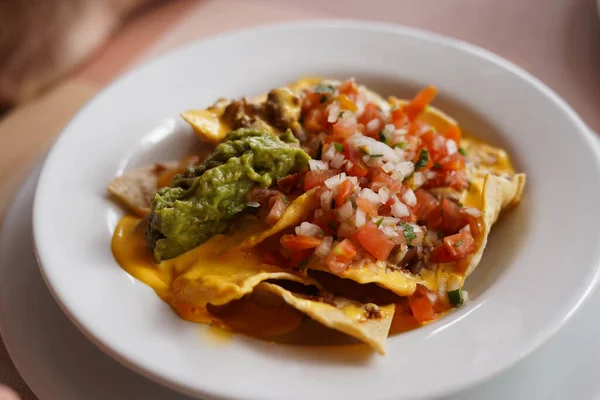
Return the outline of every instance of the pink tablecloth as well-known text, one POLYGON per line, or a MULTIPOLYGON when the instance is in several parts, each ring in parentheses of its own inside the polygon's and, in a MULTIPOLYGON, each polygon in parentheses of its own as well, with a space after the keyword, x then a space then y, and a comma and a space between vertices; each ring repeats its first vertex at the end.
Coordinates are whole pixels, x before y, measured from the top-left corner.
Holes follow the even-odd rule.
MULTIPOLYGON (((600 131, 600 24, 594 0, 371 0, 367 1, 317 0, 280 1, 276 0, 178 0, 164 3, 134 19, 101 51, 71 77, 40 98, 15 110, 0 121, 0 216, 29 168, 77 109, 100 89, 128 67, 192 40, 234 29, 271 22, 320 17, 365 19, 391 22, 418 27, 465 40, 495 52, 514 62, 538 77, 565 98, 594 130, 600 131)), ((14 386, 26 400, 35 399, 12 364, 0 341, 0 382, 14 386)))

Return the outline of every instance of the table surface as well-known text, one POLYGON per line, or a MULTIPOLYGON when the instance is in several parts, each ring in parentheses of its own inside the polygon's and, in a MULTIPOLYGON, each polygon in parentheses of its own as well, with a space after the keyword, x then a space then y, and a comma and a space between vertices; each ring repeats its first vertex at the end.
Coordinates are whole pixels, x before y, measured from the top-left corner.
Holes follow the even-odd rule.
MULTIPOLYGON (((559 1, 537 0, 372 0, 368 1, 320 0, 287 1, 283 0, 178 0, 163 3, 144 12, 127 23, 110 42, 68 78, 42 96, 13 110, 0 120, 0 219, 18 187, 36 161, 46 150, 63 127, 81 106, 112 80, 129 68, 192 40, 232 30, 266 23, 316 18, 366 19, 397 23, 429 30, 467 41, 492 51, 519 65, 542 80, 566 100, 596 132, 600 131, 600 23, 595 0, 567 0, 559 1)), ((0 382, 15 387, 25 400, 36 399, 14 368, 0 339, 0 382)))

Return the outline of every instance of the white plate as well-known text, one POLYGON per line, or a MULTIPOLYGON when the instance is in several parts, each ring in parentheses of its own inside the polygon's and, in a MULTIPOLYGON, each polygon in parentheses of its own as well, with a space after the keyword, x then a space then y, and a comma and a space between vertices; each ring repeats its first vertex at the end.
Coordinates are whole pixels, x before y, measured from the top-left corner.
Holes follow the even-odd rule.
POLYGON ((600 200, 600 165, 593 138, 578 117, 559 97, 531 76, 501 58, 467 44, 415 30, 387 25, 330 21, 281 25, 236 33, 193 44, 132 71, 105 90, 80 112, 56 143, 47 160, 38 185, 34 207, 34 236, 43 274, 58 303, 87 336, 117 360, 177 390, 209 398, 251 399, 308 398, 381 399, 422 398, 450 393, 482 381, 510 366, 550 337, 586 298, 598 278, 600 217, 595 211, 600 200), (517 164, 530 177, 522 205, 496 226, 480 267, 468 282, 476 300, 438 323, 388 339, 388 355, 359 358, 343 348, 276 345, 239 336, 223 347, 203 338, 204 327, 182 321, 147 287, 123 273, 110 255, 110 237, 121 211, 105 197, 105 187, 112 177, 148 158, 172 158, 187 139, 184 128, 169 118, 186 109, 207 105, 216 98, 255 94, 305 75, 353 76, 383 92, 403 94, 432 82, 442 91, 438 105, 456 117, 466 129, 491 142, 506 145, 517 164))
MULTIPOLYGON (((44 283, 35 261, 31 232, 31 209, 34 189, 40 168, 36 168, 22 188, 7 213, 0 239, 0 304, 4 307, 0 317, 0 326, 5 344, 20 373, 40 400, 130 400, 134 399, 155 400, 191 400, 187 396, 173 392, 127 369, 103 353, 80 333, 60 310, 44 283)), ((600 323, 596 315, 600 309, 600 293, 597 289, 564 329, 538 350, 511 369, 488 382, 446 398, 446 400, 539 400, 600 399, 600 362, 600 342, 600 323)))

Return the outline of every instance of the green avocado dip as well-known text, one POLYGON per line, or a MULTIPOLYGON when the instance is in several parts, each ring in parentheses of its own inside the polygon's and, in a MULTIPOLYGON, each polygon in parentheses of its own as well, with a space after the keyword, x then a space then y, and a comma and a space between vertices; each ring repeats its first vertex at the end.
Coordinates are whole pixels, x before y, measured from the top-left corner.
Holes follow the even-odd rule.
POLYGON ((278 136, 263 131, 251 129, 239 129, 230 133, 201 164, 188 168, 183 175, 176 176, 171 186, 160 189, 153 198, 149 224, 146 233, 147 246, 152 250, 156 262, 175 257, 203 243, 213 236, 224 231, 231 224, 231 219, 246 209, 247 195, 254 188, 258 186, 266 188, 274 184, 277 180, 290 174, 306 170, 310 157, 301 148, 289 144, 298 144, 297 139, 288 131, 278 136))

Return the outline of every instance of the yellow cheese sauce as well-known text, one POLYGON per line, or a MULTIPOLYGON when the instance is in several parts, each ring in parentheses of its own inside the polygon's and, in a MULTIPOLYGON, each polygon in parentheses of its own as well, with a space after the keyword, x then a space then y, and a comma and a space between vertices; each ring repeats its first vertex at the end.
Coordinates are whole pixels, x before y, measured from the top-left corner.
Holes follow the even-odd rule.
POLYGON ((256 279, 262 273, 272 274, 282 273, 279 268, 263 264, 261 255, 254 249, 249 249, 242 252, 225 252, 233 245, 237 244, 246 233, 242 229, 240 234, 235 234, 230 236, 218 235, 204 244, 176 258, 156 264, 146 246, 144 232, 145 226, 138 217, 126 216, 119 223, 112 238, 112 251, 117 262, 126 272, 149 286, 184 319, 193 322, 212 324, 223 328, 258 337, 267 337, 283 334, 296 329, 303 316, 292 308, 282 304, 277 307, 270 307, 257 304, 243 296, 252 291, 253 287, 247 283, 249 277, 256 279), (222 308, 214 308, 212 313, 207 308, 208 299, 213 304, 229 304, 222 308), (204 281, 199 281, 199 276, 203 277, 204 281), (202 291, 192 290, 201 287, 202 291), (194 300, 188 301, 187 295, 194 300))

